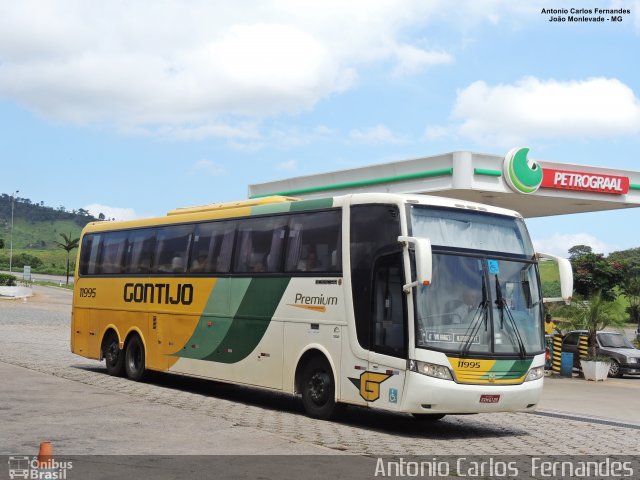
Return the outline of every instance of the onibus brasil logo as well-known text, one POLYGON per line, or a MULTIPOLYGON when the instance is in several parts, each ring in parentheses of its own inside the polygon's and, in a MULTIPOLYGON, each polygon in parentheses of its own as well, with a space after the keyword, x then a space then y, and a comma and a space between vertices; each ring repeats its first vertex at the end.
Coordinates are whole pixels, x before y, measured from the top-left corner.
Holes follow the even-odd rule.
POLYGON ((504 176, 509 186, 516 191, 527 194, 536 192, 542 183, 543 175, 543 170, 541 166, 535 162, 527 159, 529 149, 521 147, 510 150, 505 157, 503 164, 503 170, 504 176))

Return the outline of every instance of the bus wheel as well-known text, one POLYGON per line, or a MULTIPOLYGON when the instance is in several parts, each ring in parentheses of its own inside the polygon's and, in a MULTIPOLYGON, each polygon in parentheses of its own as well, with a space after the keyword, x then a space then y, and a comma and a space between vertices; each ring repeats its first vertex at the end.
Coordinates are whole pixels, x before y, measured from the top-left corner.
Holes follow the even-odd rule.
POLYGON ((119 343, 118 338, 115 332, 109 332, 105 338, 103 344, 103 353, 108 374, 114 376, 122 376, 124 372, 124 352, 119 347, 119 343))
POLYGON ((125 350, 125 357, 124 361, 126 374, 129 379, 136 381, 138 381, 142 379, 145 373, 145 356, 144 347, 140 338, 138 335, 133 335, 127 343, 125 350))
POLYGON ((445 417, 445 414, 430 414, 412 413, 413 417, 417 420, 421 422, 432 422, 440 420, 445 417))
POLYGON ((310 360, 304 368, 301 379, 301 386, 303 406, 306 412, 310 417, 325 420, 331 418, 335 411, 336 404, 335 399, 335 386, 332 372, 327 362, 317 357, 310 360))

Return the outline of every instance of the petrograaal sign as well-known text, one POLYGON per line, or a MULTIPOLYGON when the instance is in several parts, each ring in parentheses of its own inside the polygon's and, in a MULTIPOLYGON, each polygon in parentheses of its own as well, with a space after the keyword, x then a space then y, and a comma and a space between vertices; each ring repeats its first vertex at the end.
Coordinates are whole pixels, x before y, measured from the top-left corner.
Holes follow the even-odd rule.
POLYGON ((538 163, 527 158, 529 148, 521 147, 515 148, 508 152, 503 161, 503 174, 506 182, 514 192, 529 194, 535 193, 540 188, 545 188, 623 195, 628 193, 630 186, 629 177, 604 174, 544 168, 538 163))
POLYGON ((620 195, 628 193, 630 181, 628 177, 590 173, 544 168, 541 188, 548 188, 591 192, 615 194, 620 195))

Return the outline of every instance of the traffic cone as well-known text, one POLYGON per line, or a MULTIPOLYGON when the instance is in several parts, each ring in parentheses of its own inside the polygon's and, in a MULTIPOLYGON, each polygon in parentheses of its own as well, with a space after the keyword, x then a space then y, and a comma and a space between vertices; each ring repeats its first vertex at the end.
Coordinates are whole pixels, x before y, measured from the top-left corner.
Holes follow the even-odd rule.
POLYGON ((51 442, 47 441, 40 442, 38 457, 38 462, 39 468, 46 468, 50 465, 53 458, 53 446, 51 442))

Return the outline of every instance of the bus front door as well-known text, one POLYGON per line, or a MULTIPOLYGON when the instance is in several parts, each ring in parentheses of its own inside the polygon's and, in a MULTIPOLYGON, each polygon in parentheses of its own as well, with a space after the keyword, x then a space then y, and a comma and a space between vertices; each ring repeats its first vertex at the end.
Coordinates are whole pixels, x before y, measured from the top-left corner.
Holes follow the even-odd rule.
POLYGON ((404 277, 401 253, 392 253, 378 258, 374 264, 372 284, 371 337, 368 366, 364 381, 361 385, 361 392, 370 406, 398 411, 401 404, 405 378, 407 347, 407 318, 406 297, 403 292, 404 277))

